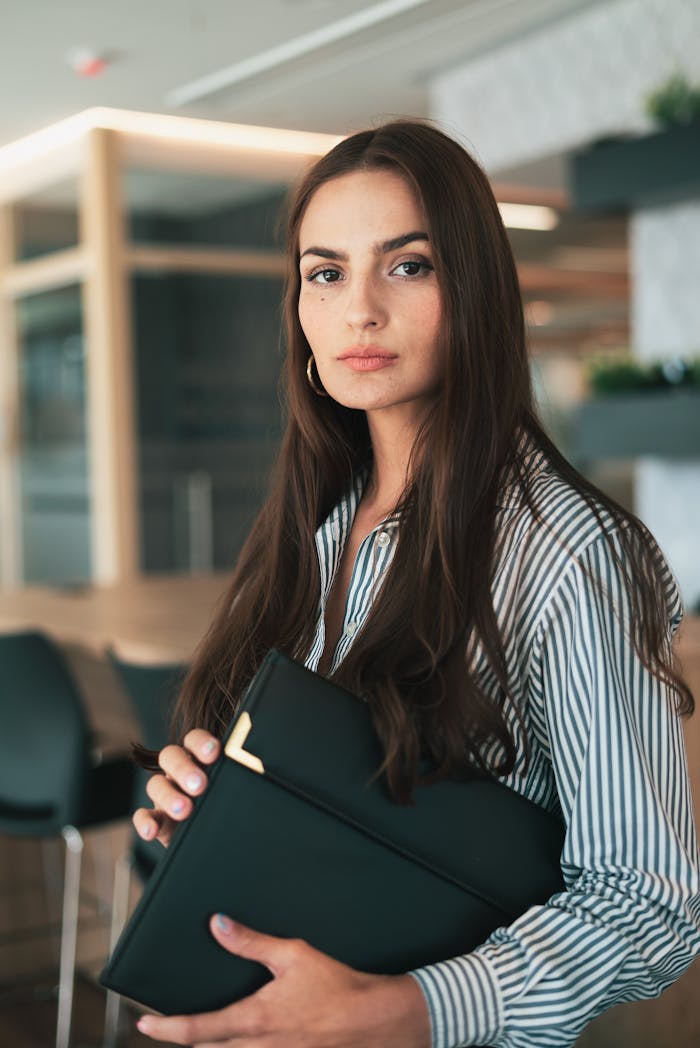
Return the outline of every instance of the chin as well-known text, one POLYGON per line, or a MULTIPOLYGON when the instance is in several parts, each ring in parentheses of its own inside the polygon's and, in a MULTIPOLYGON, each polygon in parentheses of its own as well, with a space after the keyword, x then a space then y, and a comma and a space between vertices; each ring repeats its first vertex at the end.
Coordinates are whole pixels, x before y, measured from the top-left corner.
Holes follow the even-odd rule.
POLYGON ((345 391, 340 391, 336 394, 331 390, 327 390, 332 399, 346 408, 353 410, 364 411, 366 412, 394 406, 395 400, 388 398, 374 397, 358 394, 352 395, 345 391))

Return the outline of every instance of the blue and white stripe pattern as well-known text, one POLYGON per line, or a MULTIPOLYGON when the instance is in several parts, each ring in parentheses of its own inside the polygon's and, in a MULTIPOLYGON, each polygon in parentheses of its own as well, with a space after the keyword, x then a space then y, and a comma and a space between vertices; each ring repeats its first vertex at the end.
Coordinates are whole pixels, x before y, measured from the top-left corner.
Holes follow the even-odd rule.
MULTIPOLYGON (((372 603, 395 552, 398 523, 398 519, 388 519, 365 538, 358 551, 346 603, 341 633, 329 672, 335 669, 345 656, 366 619, 372 603)), ((321 594, 316 632, 306 665, 315 670, 323 653, 325 642, 325 607, 368 474, 363 472, 356 477, 351 491, 334 509, 316 533, 316 541, 320 570, 321 594)))
MULTIPOLYGON (((471 954, 414 971, 430 1009, 433 1048, 475 1045, 520 1048, 572 1045, 587 1022, 617 1002, 657 995, 683 971, 700 951, 700 896, 697 849, 682 733, 669 690, 642 666, 628 638, 630 613, 620 572, 602 535, 616 526, 603 510, 603 528, 580 495, 551 469, 543 453, 533 449, 527 461, 541 522, 512 488, 499 510, 498 563, 491 592, 505 646, 511 691, 523 715, 530 744, 530 760, 526 767, 522 733, 511 713, 511 726, 519 747, 516 765, 505 784, 544 807, 562 812, 568 827, 561 862, 567 890, 532 908, 507 927, 499 928, 471 954)), ((385 522, 364 539, 356 559, 334 666, 342 660, 363 624, 396 547, 399 522, 385 522)), ((317 539, 322 589, 316 635, 306 665, 315 669, 324 648, 324 609, 366 478, 360 478, 319 529, 317 539)), ((668 644, 683 615, 675 580, 667 567, 668 644)), ((497 684, 481 652, 475 652, 473 668, 483 688, 496 696, 497 684)))

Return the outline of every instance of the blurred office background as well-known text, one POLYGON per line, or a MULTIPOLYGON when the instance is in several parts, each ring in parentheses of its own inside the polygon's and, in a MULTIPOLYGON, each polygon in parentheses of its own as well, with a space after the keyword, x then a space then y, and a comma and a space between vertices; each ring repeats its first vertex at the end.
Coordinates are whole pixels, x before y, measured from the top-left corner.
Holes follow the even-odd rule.
MULTIPOLYGON (((95 723, 122 744, 139 728, 127 696, 102 657, 110 645, 121 645, 141 661, 185 662, 197 643, 265 489, 279 438, 280 300, 284 265, 278 221, 288 188, 309 162, 345 133, 399 115, 430 116, 471 149, 491 177, 514 248, 525 302, 535 386, 545 422, 562 449, 587 475, 650 525, 677 575, 689 613, 700 610, 700 8, 698 0, 374 0, 155 0, 98 6, 86 0, 1 5, 0 106, 0 625, 6 630, 31 626, 46 630, 68 655, 95 723)), ((660 1002, 616 1010, 585 1034, 582 1045, 684 1046, 697 1043, 700 1027, 695 969, 660 1002)), ((0 840, 1 853, 15 858, 0 878, 0 987, 50 967, 51 949, 21 939, 22 907, 13 874, 36 865, 30 843, 0 840)), ((700 627, 691 613, 683 634, 685 668, 700 683, 700 627)), ((104 957, 100 931, 80 937, 78 961, 87 971, 104 957)), ((689 731, 690 762, 700 763, 700 746, 689 731)), ((129 842, 123 826, 112 852, 129 842)))

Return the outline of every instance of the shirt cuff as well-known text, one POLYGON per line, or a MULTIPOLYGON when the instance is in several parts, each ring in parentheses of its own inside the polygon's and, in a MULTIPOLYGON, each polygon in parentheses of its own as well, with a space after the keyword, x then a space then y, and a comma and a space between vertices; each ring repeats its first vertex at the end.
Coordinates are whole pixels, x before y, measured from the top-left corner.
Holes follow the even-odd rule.
POLYGON ((494 970, 486 957, 476 952, 409 972, 419 984, 427 1001, 430 1018, 432 1037, 432 1048, 453 1048, 464 1045, 490 1045, 497 1041, 502 1031, 502 1004, 499 986, 494 970))

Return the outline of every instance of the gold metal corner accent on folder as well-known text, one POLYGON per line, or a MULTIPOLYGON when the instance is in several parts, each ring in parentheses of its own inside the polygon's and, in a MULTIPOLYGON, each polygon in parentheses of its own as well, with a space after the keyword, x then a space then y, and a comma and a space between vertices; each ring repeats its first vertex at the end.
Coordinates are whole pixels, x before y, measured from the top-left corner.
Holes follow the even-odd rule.
POLYGON ((265 774, 264 766, 261 759, 243 748, 246 739, 252 728, 252 721, 248 712, 244 711, 237 720, 225 748, 226 756, 260 774, 265 774))

